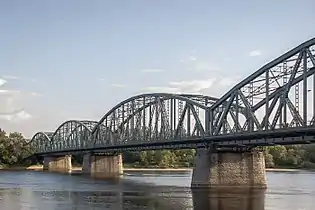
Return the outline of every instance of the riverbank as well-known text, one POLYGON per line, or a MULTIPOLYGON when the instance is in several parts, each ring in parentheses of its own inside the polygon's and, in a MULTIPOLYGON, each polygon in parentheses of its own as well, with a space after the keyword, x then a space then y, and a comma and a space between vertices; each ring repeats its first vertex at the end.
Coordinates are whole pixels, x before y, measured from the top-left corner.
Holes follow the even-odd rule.
POLYGON ((43 170, 43 166, 41 165, 34 165, 30 166, 9 166, 11 167, 4 166, 0 167, 0 170, 17 171, 30 170, 38 171, 43 170))
MULTIPOLYGON (((161 168, 124 168, 124 171, 136 172, 141 171, 163 171, 186 172, 194 170, 191 168, 165 168, 167 169, 161 168)), ((266 168, 266 172, 290 172, 299 171, 303 171, 303 169, 293 169, 275 168, 266 168)))
MULTIPOLYGON (((155 172, 153 171, 162 172, 188 172, 192 171, 192 168, 124 168, 124 172, 142 172, 148 171, 155 172)), ((39 171, 43 170, 43 166, 41 165, 34 165, 26 167, 24 166, 18 166, 6 167, 0 168, 0 170, 19 171, 27 170, 34 171, 39 171)), ((304 171, 308 169, 298 169, 286 168, 266 168, 266 172, 291 172, 304 171)), ((82 171, 82 167, 77 166, 73 166, 72 169, 72 171, 78 171, 76 172, 82 171)))

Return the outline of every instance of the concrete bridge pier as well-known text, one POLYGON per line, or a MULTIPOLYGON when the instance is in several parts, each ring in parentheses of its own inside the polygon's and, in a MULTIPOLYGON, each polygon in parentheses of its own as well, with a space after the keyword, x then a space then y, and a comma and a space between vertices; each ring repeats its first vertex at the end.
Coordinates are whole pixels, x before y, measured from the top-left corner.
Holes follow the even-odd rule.
POLYGON ((214 188, 218 189, 227 188, 256 188, 263 189, 267 188, 267 182, 265 170, 265 162, 263 152, 255 150, 243 150, 234 151, 231 149, 226 149, 221 151, 213 149, 198 149, 196 155, 191 184, 191 188, 214 188))
POLYGON ((71 155, 66 155, 64 156, 57 156, 59 157, 53 156, 46 156, 44 157, 43 166, 43 170, 51 171, 52 172, 71 173, 72 168, 71 155))
POLYGON ((89 153, 85 155, 84 154, 83 161, 82 172, 83 174, 87 174, 94 178, 98 178, 111 179, 119 178, 123 173, 123 166, 122 155, 120 154, 97 154, 89 153))

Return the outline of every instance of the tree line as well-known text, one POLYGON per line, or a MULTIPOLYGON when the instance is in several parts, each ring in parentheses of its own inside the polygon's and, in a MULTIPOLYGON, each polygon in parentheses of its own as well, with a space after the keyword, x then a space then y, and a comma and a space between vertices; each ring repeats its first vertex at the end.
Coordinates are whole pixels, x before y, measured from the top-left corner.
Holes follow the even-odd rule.
MULTIPOLYGON (((195 150, 193 149, 184 149, 180 150, 156 150, 133 152, 127 151, 122 153, 125 167, 167 168, 177 168, 192 167, 194 162, 195 150)), ((265 157, 266 167, 271 168, 310 168, 315 169, 315 144, 308 145, 276 146, 263 147, 265 157)), ((0 129, 0 166, 7 166, 19 164, 29 164, 29 161, 25 161, 32 153, 32 149, 21 133, 14 132, 8 134, 4 131, 0 129)), ((73 158, 73 163, 78 165, 82 163, 82 155, 75 155, 73 158)))
MULTIPOLYGON (((160 150, 152 151, 130 152, 125 152, 123 158, 124 156, 124 163, 132 167, 151 167, 162 168, 185 167, 192 167, 194 162, 195 150, 193 149, 187 149, 183 150, 160 150)), ((315 144, 311 145, 303 145, 281 146, 281 145, 265 147, 263 149, 265 158, 266 168, 294 168, 315 169, 315 144)))
POLYGON ((14 132, 12 133, 6 134, 6 132, 1 129, 0 130, 0 168, 7 166, 18 164, 24 164, 25 162, 25 158, 26 158, 31 155, 32 151, 27 141, 23 136, 21 133, 14 132))

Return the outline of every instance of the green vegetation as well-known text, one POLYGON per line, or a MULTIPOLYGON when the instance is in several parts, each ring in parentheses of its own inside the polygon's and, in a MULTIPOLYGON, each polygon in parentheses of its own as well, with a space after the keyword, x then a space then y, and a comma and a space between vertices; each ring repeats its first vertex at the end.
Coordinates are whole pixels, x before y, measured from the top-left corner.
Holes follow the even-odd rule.
POLYGON ((125 167, 144 168, 183 168, 192 167, 195 153, 195 150, 191 149, 186 149, 184 150, 156 150, 136 152, 124 152, 123 155, 124 163, 125 167))
MULTIPOLYGON (((185 150, 160 150, 152 151, 130 152, 125 152, 123 156, 124 158, 124 163, 128 166, 138 168, 169 168, 192 167, 194 158, 195 151, 191 149, 185 150)), ((304 145, 282 146, 276 146, 264 147, 265 160, 267 168, 286 168, 315 169, 315 145, 304 145)))
POLYGON ((9 133, 7 136, 6 132, 0 129, 0 168, 2 168, 13 165, 14 164, 26 164, 25 160, 24 159, 30 155, 31 151, 28 144, 27 144, 26 140, 21 133, 13 132, 15 133, 9 133))
POLYGON ((311 169, 315 169, 315 146, 314 144, 312 145, 303 145, 281 146, 274 146, 266 147, 264 148, 266 167, 271 168, 298 168, 311 169))
MULTIPOLYGON (((123 155, 125 167, 146 168, 182 168, 191 167, 193 164, 195 154, 195 150, 191 149, 186 149, 182 150, 160 150, 152 151, 130 152, 124 152, 123 155)), ((271 168, 298 168, 315 169, 315 145, 295 145, 291 146, 272 146, 264 148, 266 167, 271 168)), ((15 165, 25 165, 30 164, 25 161, 25 158, 31 155, 32 151, 22 134, 16 132, 7 134, 2 130, 0 128, 0 168, 15 165)), ((82 164, 82 155, 76 155, 73 159, 73 164, 78 165, 82 164)))

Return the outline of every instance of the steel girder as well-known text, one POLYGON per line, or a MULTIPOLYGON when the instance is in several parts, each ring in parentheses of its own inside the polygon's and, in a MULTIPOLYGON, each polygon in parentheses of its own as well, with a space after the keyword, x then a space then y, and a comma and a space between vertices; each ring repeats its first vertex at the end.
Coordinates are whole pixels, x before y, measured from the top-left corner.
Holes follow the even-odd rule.
POLYGON ((109 146, 140 144, 146 144, 155 143, 163 141, 178 141, 188 139, 192 137, 198 137, 206 136, 206 128, 209 121, 208 109, 217 99, 212 97, 197 95, 184 95, 161 93, 156 93, 152 94, 144 94, 132 97, 120 103, 114 107, 107 113, 103 117, 92 131, 95 142, 94 148, 109 146))
POLYGON ((59 126, 51 137, 51 150, 55 151, 67 149, 71 149, 80 148, 88 146, 91 142, 91 134, 92 130, 98 122, 96 121, 86 121, 70 120, 65 122, 59 126))
POLYGON ((63 123, 57 128, 55 132, 39 132, 34 135, 30 143, 32 145, 36 148, 36 151, 40 153, 44 152, 48 152, 60 150, 76 148, 80 148, 88 146, 92 141, 88 141, 91 139, 91 133, 94 126, 99 122, 95 121, 86 121, 70 120, 63 123))
POLYGON ((155 94, 144 94, 132 97, 120 103, 110 110, 99 122, 95 121, 82 121, 74 120, 66 121, 57 128, 55 132, 49 132, 49 136, 44 133, 40 132, 34 135, 30 143, 36 148, 37 153, 52 152, 101 147, 115 145, 120 143, 127 144, 145 141, 138 138, 141 137, 146 138, 146 142, 162 140, 172 140, 199 136, 205 136, 205 125, 209 122, 207 109, 219 99, 210 96, 181 94, 153 93, 155 94))
POLYGON ((32 138, 30 142, 29 143, 35 152, 47 152, 51 150, 51 138, 50 138, 54 132, 37 132, 32 138))
POLYGON ((215 103, 210 108, 211 121, 210 126, 210 135, 224 135, 230 133, 240 133, 258 131, 268 131, 276 129, 284 129, 290 127, 305 127, 314 125, 315 103, 315 38, 305 42, 274 60, 270 62, 248 77, 236 85, 215 103), (244 116, 240 116, 238 108, 233 107, 245 107, 245 111, 244 116))

